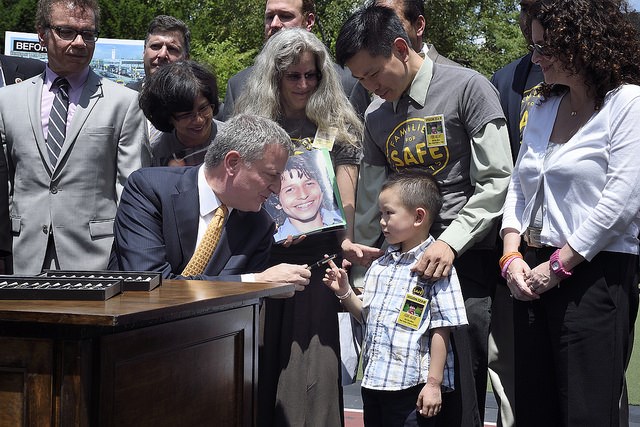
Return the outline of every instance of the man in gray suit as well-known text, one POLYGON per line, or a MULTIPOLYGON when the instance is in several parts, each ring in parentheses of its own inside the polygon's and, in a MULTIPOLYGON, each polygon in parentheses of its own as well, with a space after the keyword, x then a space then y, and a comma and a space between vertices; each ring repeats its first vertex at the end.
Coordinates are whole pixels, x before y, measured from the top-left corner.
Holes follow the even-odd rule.
POLYGON ((14 274, 35 274, 46 268, 78 269, 89 270, 106 268, 113 239, 113 223, 120 194, 129 174, 149 161, 143 115, 137 104, 136 93, 100 77, 89 68, 98 34, 99 8, 96 0, 40 0, 37 7, 36 28, 40 43, 47 48, 48 63, 44 73, 19 84, 0 90, 0 138, 7 148, 6 164, 9 172, 11 229, 13 240, 14 274))
MULTIPOLYGON (((8 55, 0 55, 0 88, 13 84, 19 83, 26 79, 42 73, 45 67, 45 63, 36 59, 7 56, 8 55)), ((8 258, 11 251, 10 224, 9 220, 8 199, 7 172, 4 157, 0 154, 0 188, 0 274, 6 274, 11 272, 7 266, 11 264, 8 258)), ((0 145, 0 153, 4 154, 4 147, 0 145)))

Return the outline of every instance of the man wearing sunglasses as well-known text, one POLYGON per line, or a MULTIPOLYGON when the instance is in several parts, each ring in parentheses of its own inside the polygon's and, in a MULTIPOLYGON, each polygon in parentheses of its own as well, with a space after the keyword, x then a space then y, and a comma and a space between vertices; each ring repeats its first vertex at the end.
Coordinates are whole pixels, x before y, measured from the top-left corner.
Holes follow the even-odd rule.
POLYGON ((13 243, 13 268, 15 274, 34 274, 49 268, 98 270, 106 268, 113 239, 113 223, 119 197, 128 175, 151 160, 147 148, 144 116, 138 106, 136 93, 107 80, 94 73, 89 66, 98 36, 100 11, 96 0, 40 0, 37 5, 36 28, 41 45, 47 48, 48 63, 44 73, 20 84, 0 90, 0 137, 6 146, 11 202, 10 214, 13 243))
MULTIPOLYGON (((278 31, 284 28, 301 28, 311 31, 316 21, 315 0, 266 0, 264 21, 265 41, 278 31)), ((336 65, 336 70, 339 75, 345 94, 360 117, 364 117, 364 113, 370 101, 369 94, 351 75, 349 71, 336 65)), ((224 122, 234 114, 235 100, 239 98, 253 67, 248 67, 230 78, 227 84, 225 98, 220 113, 215 117, 224 122)))

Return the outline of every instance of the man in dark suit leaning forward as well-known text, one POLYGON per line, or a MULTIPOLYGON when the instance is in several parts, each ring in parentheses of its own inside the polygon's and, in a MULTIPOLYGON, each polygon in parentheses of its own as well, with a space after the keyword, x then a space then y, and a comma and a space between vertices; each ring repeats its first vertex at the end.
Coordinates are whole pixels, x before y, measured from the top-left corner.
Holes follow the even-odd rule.
POLYGON ((273 121, 255 116, 239 115, 229 121, 207 152, 204 165, 184 168, 143 168, 131 174, 123 192, 114 227, 115 240, 110 265, 111 270, 136 270, 161 272, 164 278, 240 281, 286 282, 298 284, 300 289, 307 284, 310 273, 304 266, 281 264, 265 270, 273 238, 274 222, 261 206, 272 192, 279 192, 280 177, 292 148, 289 136, 273 121), (186 275, 182 273, 192 257, 215 211, 221 205, 225 205, 229 211, 220 239, 202 274, 186 275))

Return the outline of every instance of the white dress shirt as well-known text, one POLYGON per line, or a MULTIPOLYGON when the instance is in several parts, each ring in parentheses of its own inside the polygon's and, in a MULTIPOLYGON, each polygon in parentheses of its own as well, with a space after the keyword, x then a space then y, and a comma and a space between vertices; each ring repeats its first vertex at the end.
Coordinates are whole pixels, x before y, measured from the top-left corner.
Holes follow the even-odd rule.
MULTIPOLYGON (((205 165, 199 166, 197 182, 199 197, 199 218, 197 238, 195 249, 197 248, 201 241, 211 220, 212 220, 216 209, 222 204, 207 182, 205 176, 204 171, 205 165)), ((255 276, 252 272, 245 274, 241 274, 241 282, 255 282, 255 276)), ((225 224, 234 208, 228 207, 228 213, 225 224)))

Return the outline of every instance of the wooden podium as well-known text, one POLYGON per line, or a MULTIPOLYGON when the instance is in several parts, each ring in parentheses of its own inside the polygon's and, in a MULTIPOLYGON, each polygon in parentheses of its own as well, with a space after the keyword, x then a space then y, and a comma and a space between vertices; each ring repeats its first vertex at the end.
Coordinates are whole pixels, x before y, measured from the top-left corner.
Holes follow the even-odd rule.
POLYGON ((150 292, 126 292, 106 301, 86 301, 0 300, 0 427, 11 426, 246 426, 255 425, 256 416, 259 303, 261 298, 292 292, 294 285, 276 284, 192 281, 164 281, 160 287, 150 292))

